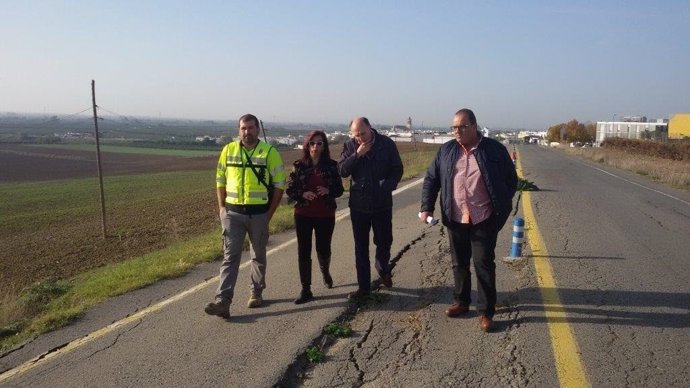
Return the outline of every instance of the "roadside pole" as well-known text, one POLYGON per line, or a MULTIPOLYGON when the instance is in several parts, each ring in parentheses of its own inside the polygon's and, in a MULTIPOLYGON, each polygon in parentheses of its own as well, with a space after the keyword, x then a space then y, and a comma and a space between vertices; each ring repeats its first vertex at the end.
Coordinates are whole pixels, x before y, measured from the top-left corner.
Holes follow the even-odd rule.
POLYGON ((98 127, 97 107, 96 103, 95 94, 95 80, 92 80, 91 86, 92 88, 92 96, 93 112, 95 128, 96 149, 97 153, 97 165, 99 181, 100 193, 100 199, 102 222, 102 234, 104 240, 107 236, 106 227, 106 213, 105 208, 104 193, 102 172, 100 152, 99 134, 98 127))

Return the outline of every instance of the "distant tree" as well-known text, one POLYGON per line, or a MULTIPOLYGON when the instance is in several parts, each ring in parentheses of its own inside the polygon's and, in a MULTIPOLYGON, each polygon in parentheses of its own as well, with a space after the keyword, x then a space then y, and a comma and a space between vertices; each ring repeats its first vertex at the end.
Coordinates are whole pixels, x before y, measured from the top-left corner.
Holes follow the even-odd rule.
POLYGON ((566 123, 559 123, 548 128, 546 139, 551 142, 558 142, 562 141, 571 142, 591 142, 595 139, 596 128, 595 124, 585 124, 578 122, 575 118, 566 123))
POLYGON ((33 137, 26 132, 22 131, 17 136, 17 141, 20 142, 29 142, 33 140, 33 137))
POLYGON ((333 135, 332 139, 329 140, 329 144, 335 145, 336 144, 341 144, 348 140, 349 138, 350 137, 344 134, 333 135))
POLYGON ((564 123, 559 123, 548 128, 546 138, 549 142, 560 142, 561 140, 561 130, 567 125, 564 123))
POLYGON ((594 141, 596 137, 596 124, 594 123, 588 123, 586 124, 585 125, 585 130, 587 134, 588 138, 585 142, 594 142, 594 141))
POLYGON ((584 124, 578 122, 577 120, 573 119, 566 124, 566 131, 565 140, 568 142, 586 142, 588 137, 585 128, 584 124))
POLYGON ((216 143, 215 139, 209 138, 208 137, 206 138, 199 143, 203 146, 212 146, 216 145, 216 143))

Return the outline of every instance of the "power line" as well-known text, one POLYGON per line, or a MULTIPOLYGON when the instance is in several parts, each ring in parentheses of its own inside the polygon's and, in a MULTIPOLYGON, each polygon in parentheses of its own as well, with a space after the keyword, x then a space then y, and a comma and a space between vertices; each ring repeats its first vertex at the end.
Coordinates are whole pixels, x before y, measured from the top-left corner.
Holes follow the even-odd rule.
POLYGON ((106 111, 107 112, 113 115, 118 116, 125 119, 129 120, 130 118, 127 116, 113 111, 105 108, 99 105, 96 105, 97 109, 106 111))
POLYGON ((35 126, 31 126, 35 129, 41 129, 53 125, 57 124, 54 118, 57 118, 59 120, 64 120, 83 113, 92 109, 91 107, 85 109, 78 112, 62 116, 54 115, 49 119, 40 123, 35 126))

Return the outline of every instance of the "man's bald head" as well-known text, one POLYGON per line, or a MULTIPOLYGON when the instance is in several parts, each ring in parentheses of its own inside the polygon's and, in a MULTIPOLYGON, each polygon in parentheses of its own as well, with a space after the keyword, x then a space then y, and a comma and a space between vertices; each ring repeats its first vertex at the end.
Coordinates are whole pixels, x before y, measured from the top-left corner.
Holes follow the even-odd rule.
POLYGON ((373 134, 371 126, 368 119, 365 117, 356 117, 351 121, 350 126, 351 136, 355 139, 358 144, 367 143, 372 140, 373 134))

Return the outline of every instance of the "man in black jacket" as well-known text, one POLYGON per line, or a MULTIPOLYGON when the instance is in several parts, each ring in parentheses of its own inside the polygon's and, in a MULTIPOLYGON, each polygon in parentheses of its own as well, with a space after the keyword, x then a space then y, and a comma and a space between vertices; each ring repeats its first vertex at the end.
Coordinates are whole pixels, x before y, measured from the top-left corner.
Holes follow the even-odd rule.
POLYGON ((455 285, 454 294, 455 302, 444 311, 447 316, 455 317, 469 312, 471 285, 470 258, 473 259, 478 285, 478 297, 477 310, 479 314, 481 330, 492 331, 496 300, 495 269, 495 247, 498 232, 506 222, 512 207, 512 201, 517 185, 517 175, 507 149, 497 141, 481 136, 474 113, 468 109, 461 109, 454 115, 452 128, 456 138, 442 145, 428 170, 424 181, 421 205, 421 220, 426 223, 429 216, 433 217, 434 208, 439 190, 442 194, 440 203, 442 220, 448 231, 452 265, 455 285))
POLYGON ((403 174, 403 166, 395 143, 388 137, 377 133, 371 126, 367 118, 358 116, 350 124, 352 138, 345 143, 338 165, 339 171, 343 178, 350 177, 350 188, 349 205, 354 239, 358 289, 349 295, 350 298, 358 298, 369 294, 371 285, 371 272, 369 256, 369 232, 372 228, 376 248, 375 265, 384 286, 392 288, 392 278, 389 264, 392 241, 392 191, 395 190, 403 174))

